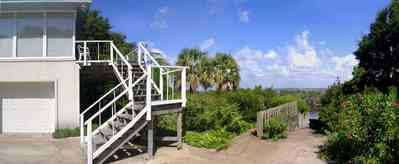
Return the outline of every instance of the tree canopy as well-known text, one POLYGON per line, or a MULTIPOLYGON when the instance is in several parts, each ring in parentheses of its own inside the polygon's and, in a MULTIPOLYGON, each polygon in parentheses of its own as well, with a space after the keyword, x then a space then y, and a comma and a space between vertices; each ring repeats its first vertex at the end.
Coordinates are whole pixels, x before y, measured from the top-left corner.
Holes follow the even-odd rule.
POLYGON ((182 50, 178 56, 177 65, 183 65, 189 67, 187 74, 187 79, 189 86, 191 92, 196 92, 199 85, 203 86, 204 90, 208 90, 209 88, 214 87, 219 91, 238 89, 240 80, 239 70, 239 66, 235 60, 230 54, 222 53, 218 53, 213 57, 209 57, 206 52, 202 52, 202 51, 196 48, 187 48, 182 50))
POLYGON ((358 73, 355 77, 355 79, 360 88, 364 88, 364 84, 374 86, 384 91, 390 86, 399 86, 399 13, 399 0, 392 0, 389 6, 381 10, 377 15, 375 22, 371 24, 370 32, 361 38, 358 49, 354 53, 359 62, 359 70, 362 70, 361 74, 358 73))
POLYGON ((85 9, 87 10, 80 10, 77 15, 76 32, 76 40, 113 40, 115 44, 122 53, 126 55, 133 50, 134 44, 127 41, 125 35, 121 33, 111 31, 112 27, 109 22, 107 18, 103 17, 99 11, 95 10, 85 9))

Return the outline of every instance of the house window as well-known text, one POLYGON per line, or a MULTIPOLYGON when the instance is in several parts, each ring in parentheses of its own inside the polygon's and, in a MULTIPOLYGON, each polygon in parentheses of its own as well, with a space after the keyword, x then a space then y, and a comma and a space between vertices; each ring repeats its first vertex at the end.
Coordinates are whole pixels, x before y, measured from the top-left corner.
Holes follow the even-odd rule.
POLYGON ((17 57, 42 57, 43 55, 43 46, 44 24, 44 14, 42 13, 18 13, 17 16, 17 57))
POLYGON ((73 32, 74 28, 73 15, 70 13, 48 13, 47 16, 47 56, 51 57, 70 56, 72 55, 73 51, 73 32))
POLYGON ((0 57, 9 57, 13 56, 13 41, 14 31, 15 25, 14 14, 0 14, 0 51, 0 57))
POLYGON ((70 58, 74 57, 74 41, 75 15, 73 11, 67 12, 33 12, 1 13, 0 11, 0 58, 15 58, 28 59, 25 57, 31 58, 62 57, 66 57, 70 58))

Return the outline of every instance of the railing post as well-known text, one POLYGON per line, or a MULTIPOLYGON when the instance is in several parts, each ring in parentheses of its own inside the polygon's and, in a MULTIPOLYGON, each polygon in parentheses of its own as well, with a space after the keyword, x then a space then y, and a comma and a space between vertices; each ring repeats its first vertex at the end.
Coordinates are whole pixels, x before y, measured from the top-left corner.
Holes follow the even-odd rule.
POLYGON ((151 78, 152 67, 151 65, 147 65, 147 71, 146 69, 147 73, 146 86, 146 100, 147 114, 146 118, 147 120, 151 120, 151 103, 152 91, 151 80, 152 76, 151 78))
POLYGON ((133 86, 132 88, 133 82, 133 76, 132 78, 133 71, 131 67, 129 67, 128 70, 128 93, 129 101, 131 101, 132 103, 133 99, 133 86))
POLYGON ((257 120, 256 127, 257 131, 257 135, 260 139, 263 135, 263 127, 264 129, 263 125, 265 121, 264 120, 264 113, 263 111, 259 111, 258 113, 257 111, 257 120))
POLYGON ((88 139, 87 148, 87 164, 92 164, 93 162, 93 150, 92 135, 92 121, 90 120, 87 127, 87 135, 88 139))
POLYGON ((81 145, 83 145, 85 141, 84 140, 84 117, 82 114, 80 117, 80 141, 81 145))
POLYGON ((87 63, 87 41, 84 41, 84 47, 83 45, 84 48, 83 53, 84 55, 83 56, 84 60, 84 64, 86 67, 87 63))
POLYGON ((159 84, 160 89, 159 87, 161 93, 160 96, 161 96, 161 100, 164 100, 163 95, 163 87, 164 89, 163 84, 163 74, 162 76, 163 72, 163 70, 160 66, 159 68, 160 76, 158 77, 160 78, 159 81, 160 79, 159 84))
POLYGON ((113 43, 114 42, 110 42, 110 55, 111 63, 115 62, 114 61, 113 48, 114 48, 113 43))
POLYGON ((186 68, 184 67, 183 69, 182 67, 181 83, 182 87, 181 85, 181 98, 183 102, 182 105, 184 108, 186 105, 186 100, 187 102, 186 97, 186 68))

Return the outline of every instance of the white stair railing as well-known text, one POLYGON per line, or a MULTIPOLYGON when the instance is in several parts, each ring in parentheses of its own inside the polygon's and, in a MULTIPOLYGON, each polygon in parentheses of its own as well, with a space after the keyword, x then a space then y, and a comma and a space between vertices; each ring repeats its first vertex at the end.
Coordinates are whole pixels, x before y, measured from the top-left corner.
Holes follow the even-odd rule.
POLYGON ((158 63, 142 41, 137 46, 137 57, 138 65, 141 69, 143 74, 140 78, 133 82, 133 67, 122 53, 118 49, 112 41, 76 41, 79 52, 78 63, 81 63, 85 66, 95 63, 105 63, 111 65, 120 83, 109 91, 99 99, 82 112, 80 116, 81 128, 81 144, 87 143, 87 151, 88 163, 90 163, 112 144, 131 128, 146 114, 146 120, 151 120, 151 106, 155 104, 151 97, 153 88, 160 96, 160 100, 170 102, 170 101, 182 103, 183 108, 186 103, 186 67, 176 66, 163 66, 158 63), (110 122, 115 120, 117 116, 126 111, 129 106, 132 111, 132 118, 130 122, 119 131, 112 130, 112 136, 103 144, 98 149, 93 141, 93 136, 98 135, 105 126, 110 122), (146 91, 144 109, 137 114, 134 111, 134 102, 133 87, 145 80, 146 82, 145 93, 146 91), (128 95, 128 102, 118 107, 117 102, 121 102, 126 94, 128 95), (111 111, 111 115, 103 121, 102 114, 111 111), (98 127, 93 129, 94 124, 98 119, 98 127), (86 127, 86 138, 83 134, 86 127), (98 111, 93 109, 98 106, 98 111))

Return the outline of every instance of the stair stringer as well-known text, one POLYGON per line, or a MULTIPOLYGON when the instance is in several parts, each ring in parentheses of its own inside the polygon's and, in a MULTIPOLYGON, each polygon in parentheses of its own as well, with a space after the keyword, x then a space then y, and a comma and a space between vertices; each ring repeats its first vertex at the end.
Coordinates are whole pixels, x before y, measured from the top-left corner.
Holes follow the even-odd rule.
MULTIPOLYGON (((145 108, 138 113, 135 118, 131 121, 117 133, 109 140, 104 144, 99 147, 93 154, 93 159, 97 158, 100 154, 108 148, 118 139, 124 134, 138 122, 147 112, 147 103, 145 107, 145 108)), ((149 103, 148 105, 150 105, 149 103)))
MULTIPOLYGON (((126 137, 124 138, 122 142, 118 143, 120 144, 113 148, 112 149, 112 150, 103 156, 101 156, 101 154, 96 158, 94 158, 95 163, 99 163, 99 164, 103 163, 117 151, 130 140, 135 136, 147 125, 148 121, 144 120, 144 122, 136 129, 126 137), (101 159, 97 159, 97 158, 101 157, 101 159)), ((140 119, 144 119, 146 118, 142 118, 140 119)))

